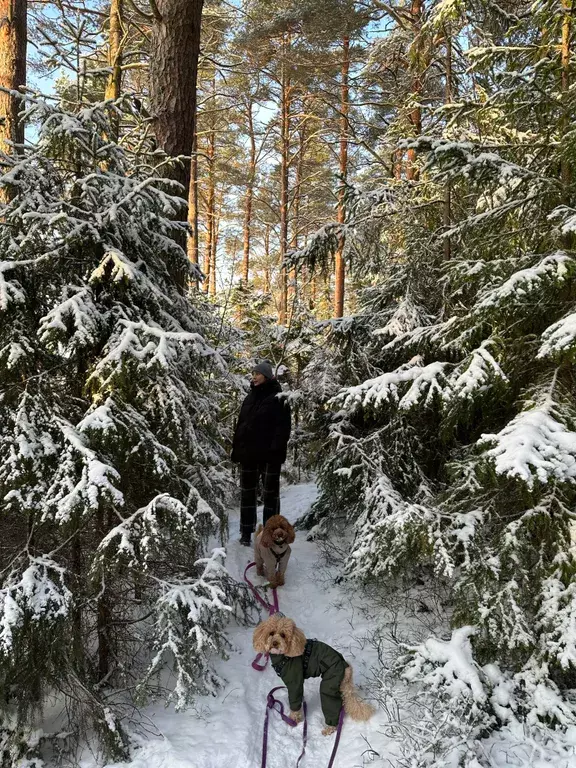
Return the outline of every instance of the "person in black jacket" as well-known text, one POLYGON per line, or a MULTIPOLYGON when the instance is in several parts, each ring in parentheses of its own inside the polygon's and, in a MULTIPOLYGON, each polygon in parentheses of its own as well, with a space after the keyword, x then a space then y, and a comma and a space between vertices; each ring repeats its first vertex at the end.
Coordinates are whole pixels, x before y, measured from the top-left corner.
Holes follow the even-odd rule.
POLYGON ((291 429, 291 414, 289 405, 268 361, 263 361, 254 367, 251 388, 241 407, 233 439, 232 460, 241 465, 241 543, 247 546, 251 545, 251 534, 255 531, 257 519, 257 487, 261 479, 263 488, 263 523, 280 511, 280 478, 281 466, 286 459, 287 447, 291 429))

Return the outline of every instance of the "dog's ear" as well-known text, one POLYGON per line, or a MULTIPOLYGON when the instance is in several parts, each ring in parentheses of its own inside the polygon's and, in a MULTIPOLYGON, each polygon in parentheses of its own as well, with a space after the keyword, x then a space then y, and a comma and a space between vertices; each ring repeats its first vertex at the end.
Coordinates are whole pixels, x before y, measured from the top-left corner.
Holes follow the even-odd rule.
POLYGON ((287 541, 290 545, 294 542, 295 538, 295 531, 293 526, 287 521, 285 521, 284 527, 286 531, 287 535, 287 541))
POLYGON ((264 653, 266 649, 265 650, 266 639, 270 631, 270 627, 269 620, 265 620, 258 625, 255 629, 253 635, 253 647, 257 652, 264 653))
POLYGON ((297 627, 293 621, 291 621, 292 627, 291 637, 288 649, 285 655, 289 657, 295 657, 300 656, 304 653, 306 642, 306 638, 303 632, 297 627))
POLYGON ((272 531, 272 527, 267 523, 264 527, 262 534, 259 541, 260 545, 266 548, 270 548, 273 544, 272 531))

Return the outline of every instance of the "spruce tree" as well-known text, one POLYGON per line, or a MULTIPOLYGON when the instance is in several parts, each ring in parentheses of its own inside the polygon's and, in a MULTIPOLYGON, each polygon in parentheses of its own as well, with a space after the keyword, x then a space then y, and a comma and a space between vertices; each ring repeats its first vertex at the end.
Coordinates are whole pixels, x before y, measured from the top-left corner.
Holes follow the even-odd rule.
POLYGON ((78 737, 88 727, 97 729, 104 751, 119 756, 126 754, 125 722, 135 703, 159 692, 181 707, 199 693, 214 692, 220 681, 210 666, 211 653, 227 653, 224 627, 240 596, 224 569, 222 549, 209 549, 208 538, 225 541, 225 495, 231 484, 223 444, 230 434, 217 418, 228 387, 227 363, 209 339, 224 341, 221 325, 196 291, 189 294, 175 281, 174 274, 196 275, 173 236, 183 202, 174 183, 156 177, 111 140, 110 119, 117 114, 112 106, 94 105, 72 113, 28 97, 28 116, 38 124, 39 138, 21 157, 3 156, 9 170, 0 181, 10 192, 10 201, 2 207, 0 282, 0 369, 3 416, 0 426, 0 507, 3 524, 0 601, 0 684, 7 696, 1 702, 3 723, 16 722, 15 729, 5 732, 5 748, 15 760, 24 729, 51 693, 62 697, 70 713, 70 730, 78 737), (162 690, 159 673, 168 664, 176 680, 172 691, 162 690))

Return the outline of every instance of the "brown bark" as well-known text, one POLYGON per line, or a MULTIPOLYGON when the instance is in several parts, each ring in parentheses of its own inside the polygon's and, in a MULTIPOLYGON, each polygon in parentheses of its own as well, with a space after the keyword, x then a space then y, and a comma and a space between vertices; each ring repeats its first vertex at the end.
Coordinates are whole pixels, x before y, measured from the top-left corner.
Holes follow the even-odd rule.
MULTIPOLYGON (((306 118, 304 115, 298 134, 298 146, 291 211, 291 228, 292 232, 289 247, 290 250, 296 250, 299 244, 300 210, 301 196, 307 136, 306 127, 306 118)), ((295 269, 291 269, 290 274, 291 294, 290 306, 293 309, 298 289, 297 280, 297 273, 295 269)), ((303 111, 306 112, 305 106, 303 111)))
MULTIPOLYGON (((564 105, 564 113, 562 119, 562 124, 561 131, 564 135, 571 127, 568 103, 569 99, 570 79, 571 49, 571 43, 573 19, 573 0, 562 0, 562 9, 563 13, 561 29, 561 88, 564 105)), ((564 155, 561 161, 561 179, 564 201, 566 204, 570 204, 570 189, 572 178, 571 168, 569 159, 564 155)))
POLYGON ((105 99, 118 99, 121 95, 122 63, 123 33, 122 26, 123 0, 111 0, 109 16, 108 64, 111 70, 109 74, 105 92, 105 99))
POLYGON ((288 209, 289 201, 289 176, 290 122, 290 112, 292 90, 290 76, 288 70, 288 60, 291 44, 290 36, 286 34, 283 41, 283 57, 281 79, 281 130, 280 211, 280 299, 279 324, 286 325, 288 310, 288 278, 284 263, 288 248, 289 213, 288 209))
POLYGON ((213 297, 216 295, 216 260, 219 235, 220 215, 221 211, 222 199, 220 199, 218 209, 214 211, 213 222, 213 228, 211 245, 210 266, 209 295, 213 297))
POLYGON ((264 240, 264 260, 265 265, 264 272, 264 276, 265 280, 264 289, 266 293, 271 293, 270 265, 270 225, 266 223, 265 227, 264 240))
MULTIPOLYGON (((123 0, 111 0, 109 19, 108 64, 111 70, 107 82, 105 92, 105 99, 117 99, 121 96, 122 78, 122 64, 123 42, 124 38, 122 17, 123 11, 123 0)), ((119 121, 116 115, 112 120, 114 134, 113 138, 117 141, 119 134, 119 121)))
MULTIPOLYGON (((343 38, 343 56, 341 70, 340 132, 339 166, 341 181, 341 185, 338 196, 337 222, 342 225, 345 221, 345 183, 347 178, 348 162, 348 126, 349 104, 349 78, 350 56, 350 42, 348 37, 343 38)), ((342 317, 344 312, 345 280, 345 266, 343 252, 344 252, 345 238, 341 235, 335 258, 334 317, 342 317)))
MULTIPOLYGON (((451 103, 453 98, 452 67, 452 49, 451 30, 449 26, 445 29, 446 47, 445 89, 445 104, 451 103)), ((449 229, 451 224, 451 182, 447 181, 445 187, 443 213, 443 222, 445 229, 449 229)), ((450 260, 452 248, 450 238, 444 238, 444 256, 445 260, 450 260)))
POLYGON ((249 279, 251 236, 252 212, 254 186, 256 174, 256 143, 254 130, 253 109, 253 105, 250 100, 247 107, 248 128, 250 147, 249 167, 247 184, 244 205, 243 246, 242 277, 243 282, 247 283, 249 279))
POLYGON ((187 251, 189 259, 194 265, 199 263, 198 217, 198 169, 197 138, 195 134, 192 151, 191 168, 191 172, 188 201, 188 222, 190 226, 190 230, 187 242, 187 251))
MULTIPOLYGON (((191 156, 194 134, 196 107, 196 88, 203 0, 150 0, 154 18, 151 31, 150 88, 150 101, 156 139, 159 147, 172 157, 191 156)), ((187 192, 189 188, 190 172, 190 162, 181 162, 170 175, 181 183, 187 192)))
MULTIPOLYGON (((424 0, 412 0, 410 10, 411 22, 415 39, 415 43, 413 48, 411 68, 412 72, 411 98, 419 103, 423 91, 422 68, 421 31, 424 6, 424 0)), ((411 111, 409 117, 413 135, 418 136, 422 131, 422 110, 418 103, 411 111)), ((418 178, 418 171, 416 167, 416 152, 413 148, 407 151, 407 163, 406 176, 408 180, 414 180, 418 178)))
POLYGON ((214 235, 215 213, 215 163, 214 159, 215 153, 215 131, 211 130, 208 135, 208 144, 206 153, 208 165, 208 188, 206 202, 206 240, 204 262, 204 272, 206 277, 203 288, 208 293, 212 279, 211 272, 214 235))
MULTIPOLYGON (((0 0, 0 86, 6 89, 17 90, 26 84, 27 11, 27 0, 0 0)), ((22 103, 18 98, 4 92, 0 92, 0 151, 10 155, 12 151, 10 143, 20 144, 24 143, 24 122, 18 118, 22 103)))

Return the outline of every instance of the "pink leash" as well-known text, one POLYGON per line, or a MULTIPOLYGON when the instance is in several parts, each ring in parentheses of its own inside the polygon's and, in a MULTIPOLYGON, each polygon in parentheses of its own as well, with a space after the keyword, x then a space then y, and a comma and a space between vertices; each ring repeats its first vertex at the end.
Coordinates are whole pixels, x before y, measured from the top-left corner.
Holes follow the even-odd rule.
MULTIPOLYGON (((273 615, 279 611, 278 597, 276 588, 273 588, 272 592, 273 596, 273 605, 263 599, 252 582, 249 579, 247 575, 248 570, 256 565, 256 562, 252 562, 247 565, 244 574, 244 580, 249 586, 256 600, 268 611, 270 616, 273 615)), ((266 669, 269 659, 269 655, 267 654, 258 653, 253 662, 252 663, 252 667, 257 671, 263 671, 266 669), (265 660, 263 664, 259 663, 264 655, 265 660)))
MULTIPOLYGON (((274 688, 268 693, 264 725, 261 768, 266 768, 267 760, 268 736, 269 716, 270 710, 276 710, 280 715, 283 721, 291 727, 296 727, 298 723, 284 714, 284 707, 281 701, 274 698, 274 693, 286 687, 280 686, 274 688)), ((344 717, 344 707, 341 707, 336 734, 335 741, 328 766, 328 768, 333 768, 342 730, 344 717)), ((302 750, 296 763, 296 768, 299 768, 300 763, 305 754, 307 742, 307 709, 306 702, 303 700, 303 739, 302 750)))

